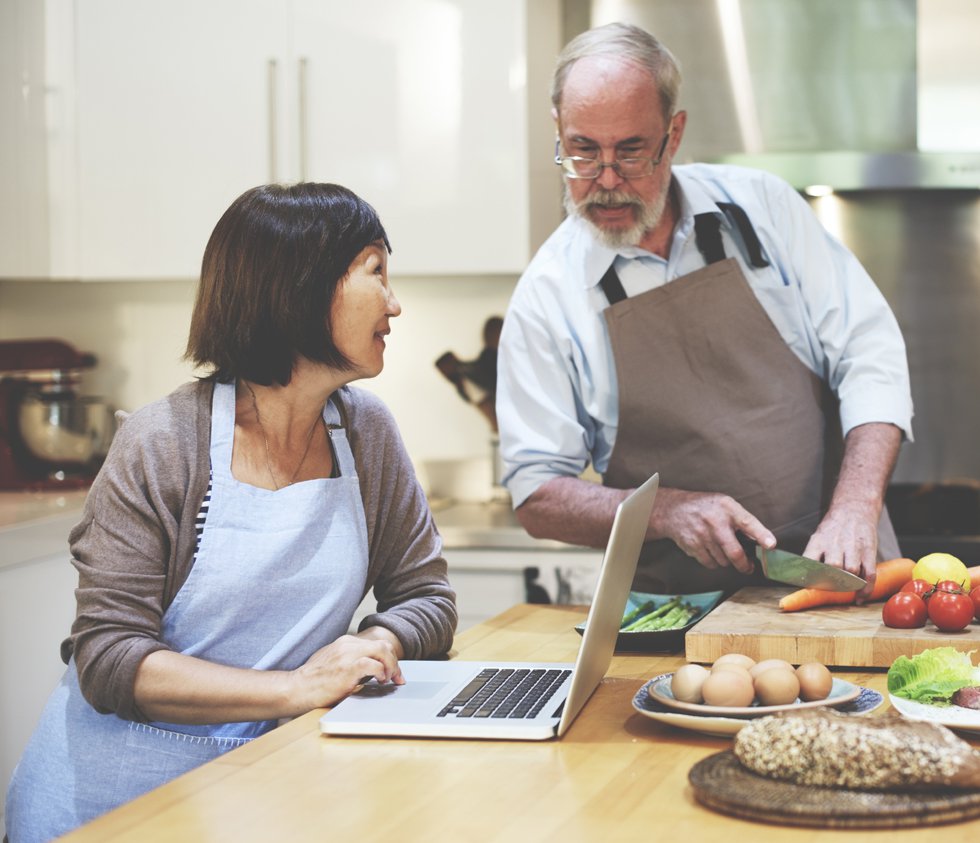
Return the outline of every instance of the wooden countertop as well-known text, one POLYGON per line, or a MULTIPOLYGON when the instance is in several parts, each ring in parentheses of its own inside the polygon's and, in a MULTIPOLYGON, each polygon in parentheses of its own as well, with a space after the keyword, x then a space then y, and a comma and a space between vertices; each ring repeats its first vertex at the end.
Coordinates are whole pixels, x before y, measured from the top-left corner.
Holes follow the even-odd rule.
POLYGON ((446 502, 432 507, 433 517, 443 539, 444 546, 452 564, 451 551, 461 549, 487 549, 518 552, 529 551, 558 551, 598 555, 601 559, 601 550, 592 549, 548 539, 536 539, 531 537, 518 522, 509 499, 483 502, 461 501, 446 502))
MULTIPOLYGON (((615 656, 609 673, 562 740, 526 742, 323 737, 318 730, 318 709, 130 803, 63 838, 71 843, 90 841, 280 841, 367 840, 405 841, 466 839, 476 841, 552 840, 566 842, 670 839, 725 843, 740 837, 758 843, 853 841, 855 833, 905 841, 974 841, 980 833, 980 820, 919 830, 841 831, 785 827, 735 819, 704 808, 694 800, 686 775, 696 761, 731 746, 731 741, 679 730, 636 714, 630 700, 646 679, 682 664, 682 655, 628 654, 615 656)), ((584 608, 519 605, 457 636, 456 655, 461 658, 572 661, 581 640, 572 627, 586 616, 584 608)), ((885 691, 885 672, 861 669, 834 673, 860 685, 885 691)))

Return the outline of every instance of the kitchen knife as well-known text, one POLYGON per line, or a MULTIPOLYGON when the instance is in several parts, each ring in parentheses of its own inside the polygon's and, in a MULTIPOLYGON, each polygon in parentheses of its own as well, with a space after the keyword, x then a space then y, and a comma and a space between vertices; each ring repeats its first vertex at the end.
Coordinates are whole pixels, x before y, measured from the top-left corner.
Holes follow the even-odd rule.
POLYGON ((867 584, 865 580, 842 569, 805 557, 779 550, 767 550, 760 545, 756 545, 756 555, 761 563, 763 573, 768 579, 796 586, 841 592, 859 591, 867 584))

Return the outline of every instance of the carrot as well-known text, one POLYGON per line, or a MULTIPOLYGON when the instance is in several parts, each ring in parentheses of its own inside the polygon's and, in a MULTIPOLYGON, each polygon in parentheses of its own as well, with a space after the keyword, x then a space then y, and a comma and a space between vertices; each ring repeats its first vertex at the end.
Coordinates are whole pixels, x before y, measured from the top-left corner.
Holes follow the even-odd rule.
MULTIPOLYGON (((904 584, 912 579, 912 571, 915 561, 907 558, 897 558, 877 564, 875 583, 868 598, 869 602, 883 600, 898 592, 904 584)), ((786 595, 779 601, 779 608, 785 612, 799 611, 824 605, 849 604, 854 602, 857 592, 834 592, 820 589, 804 588, 786 595)), ((977 567, 980 575, 980 566, 977 567)))
POLYGON ((834 592, 820 589, 804 588, 787 594, 779 600, 779 609, 785 612, 799 611, 825 605, 840 604, 849 604, 854 602, 856 592, 834 592))

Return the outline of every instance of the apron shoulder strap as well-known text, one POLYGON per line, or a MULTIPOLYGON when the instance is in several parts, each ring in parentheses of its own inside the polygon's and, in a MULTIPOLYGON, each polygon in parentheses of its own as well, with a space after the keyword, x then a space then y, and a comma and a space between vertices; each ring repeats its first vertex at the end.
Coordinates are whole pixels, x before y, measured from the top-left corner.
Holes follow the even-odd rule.
MULTIPOLYGON (((747 253, 747 257, 752 266, 758 268, 769 266, 769 262, 763 255, 761 243, 745 211, 738 204, 718 202, 717 206, 737 230, 747 253)), ((720 232, 721 220, 717 214, 712 212, 695 215, 695 233, 697 246, 708 264, 714 263, 724 259, 725 254, 720 232)))
MULTIPOLYGON (((726 256, 721 235, 721 218, 716 212, 708 212, 695 215, 694 220, 696 245, 708 265, 724 260, 726 256)), ((744 210, 738 204, 718 202, 717 206, 738 231, 752 267, 761 268, 769 266, 769 262, 763 254, 761 242, 744 210)), ((612 264, 600 280, 600 286, 610 304, 615 304, 627 298, 625 291, 612 264)))
POLYGON ((338 413, 340 420, 340 424, 328 424, 328 428, 336 428, 349 429, 349 422, 345 406, 339 394, 339 390, 330 395, 328 402, 333 403, 338 413))
POLYGON ((611 264, 600 281, 600 286, 610 304, 615 304, 626 299, 627 297, 621 282, 614 268, 614 264, 611 264))
POLYGON ((726 215, 738 230, 747 251, 752 267, 761 268, 769 266, 769 261, 764 257, 760 241, 746 213, 739 205, 732 203, 717 203, 719 207, 726 215))
POLYGON ((713 212, 696 214, 694 218, 696 244, 707 264, 715 263, 725 259, 725 253, 720 231, 720 218, 713 212))
POLYGON ((328 422, 327 427, 329 437, 334 456, 334 463, 331 478, 335 478, 344 476, 356 478, 357 474, 351 443, 348 434, 349 428, 349 420, 344 402, 337 389, 329 398, 327 402, 333 404, 339 416, 339 424, 328 422))

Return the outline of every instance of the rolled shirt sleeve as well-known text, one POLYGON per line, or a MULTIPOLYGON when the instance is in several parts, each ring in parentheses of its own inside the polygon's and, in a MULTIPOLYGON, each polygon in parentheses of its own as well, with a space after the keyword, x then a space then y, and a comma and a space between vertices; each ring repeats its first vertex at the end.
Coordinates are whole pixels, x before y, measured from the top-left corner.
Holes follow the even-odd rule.
POLYGON ((609 418, 618 396, 615 379, 608 374, 611 352, 601 313, 602 303, 595 303, 577 279, 564 276, 566 249, 577 252, 580 246, 574 227, 566 221, 550 242, 554 250, 543 248, 519 283, 505 317, 498 354, 497 409, 504 482, 516 508, 541 485, 556 477, 580 475, 592 462, 597 471, 607 462, 615 436, 615 419, 609 418), (566 281, 574 287, 568 294, 563 293, 566 281))

